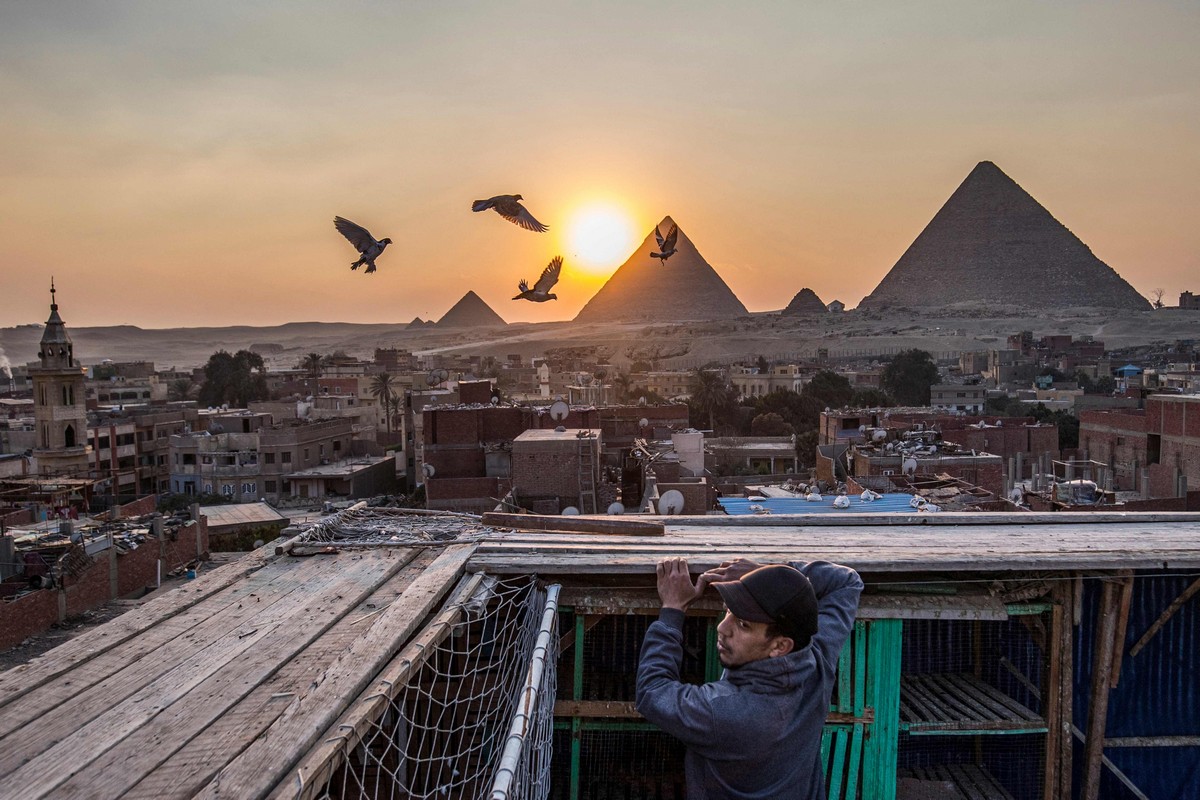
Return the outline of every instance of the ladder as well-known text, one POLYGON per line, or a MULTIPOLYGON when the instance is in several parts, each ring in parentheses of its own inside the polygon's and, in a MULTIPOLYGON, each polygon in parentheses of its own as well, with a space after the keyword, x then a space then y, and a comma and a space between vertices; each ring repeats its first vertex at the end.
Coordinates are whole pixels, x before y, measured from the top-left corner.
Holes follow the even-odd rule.
POLYGON ((579 470, 578 476, 580 512, 584 514, 598 514, 596 489, 597 477, 596 472, 597 460, 593 455, 593 444, 596 440, 594 435, 591 431, 583 430, 577 435, 578 439, 579 470))

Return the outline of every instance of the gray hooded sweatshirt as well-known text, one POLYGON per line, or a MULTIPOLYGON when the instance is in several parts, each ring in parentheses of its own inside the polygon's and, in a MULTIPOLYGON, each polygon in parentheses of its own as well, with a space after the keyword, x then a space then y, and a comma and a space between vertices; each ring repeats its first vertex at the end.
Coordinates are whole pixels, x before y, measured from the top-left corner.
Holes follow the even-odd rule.
POLYGON ((820 754, 821 735, 831 699, 838 658, 852 628, 863 584, 855 570, 826 561, 792 564, 809 578, 818 600, 818 631, 805 648, 776 658, 767 658, 725 671, 723 679, 700 686, 681 682, 683 612, 666 608, 648 629, 643 643, 637 677, 637 708, 648 720, 686 744, 685 771, 689 800, 723 800, 730 798, 753 800, 822 800, 826 793, 820 754))

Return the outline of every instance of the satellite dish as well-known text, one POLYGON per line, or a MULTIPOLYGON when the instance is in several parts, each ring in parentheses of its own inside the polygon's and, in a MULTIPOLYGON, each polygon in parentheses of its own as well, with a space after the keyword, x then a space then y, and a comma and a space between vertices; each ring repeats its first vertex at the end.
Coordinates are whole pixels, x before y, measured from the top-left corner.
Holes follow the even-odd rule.
POLYGON ((549 412, 552 419, 560 423, 555 429, 558 432, 565 432, 566 428, 560 422, 566 418, 570 411, 569 405, 562 400, 558 400, 551 405, 549 412))
POLYGON ((436 470, 433 464, 425 463, 422 468, 424 475, 428 478, 432 478, 436 474, 436 470))
POLYGON ((490 401, 491 405, 495 406, 499 404, 499 397, 493 396, 490 401))
POLYGON ((573 506, 568 506, 560 513, 564 516, 569 516, 580 515, 580 510, 573 506))
POLYGON ((672 489, 665 492, 660 498, 658 506, 660 514, 673 515, 680 514, 684 508, 684 496, 680 491, 672 489))
POLYGON ((915 474, 917 463, 915 459, 910 457, 904 459, 902 463, 902 473, 909 475, 915 474))
POLYGON ((427 385, 431 387, 436 386, 441 382, 437 375, 437 369, 429 372, 426 379, 427 385))
POLYGON ((641 406, 645 406, 647 404, 647 400, 645 396, 641 396, 638 400, 638 404, 641 406))
POLYGON ((607 371, 602 369, 598 369, 593 373, 594 377, 598 380, 602 380, 607 376, 607 371))
POLYGON ((613 502, 607 509, 607 514, 612 515, 620 515, 625 513, 625 509, 622 503, 618 502, 613 502))
POLYGON ((643 417, 639 421, 639 427, 644 428, 649 427, 649 420, 643 417))

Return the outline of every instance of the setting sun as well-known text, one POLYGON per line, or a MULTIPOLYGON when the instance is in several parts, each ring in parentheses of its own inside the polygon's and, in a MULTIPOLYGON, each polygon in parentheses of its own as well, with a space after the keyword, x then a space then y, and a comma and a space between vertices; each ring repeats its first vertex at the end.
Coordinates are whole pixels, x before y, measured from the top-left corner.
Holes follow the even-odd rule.
POLYGON ((581 267, 599 272, 615 267, 628 256, 636 244, 633 222, 625 212, 616 206, 605 204, 595 204, 581 208, 573 214, 567 230, 567 246, 570 253, 581 267))

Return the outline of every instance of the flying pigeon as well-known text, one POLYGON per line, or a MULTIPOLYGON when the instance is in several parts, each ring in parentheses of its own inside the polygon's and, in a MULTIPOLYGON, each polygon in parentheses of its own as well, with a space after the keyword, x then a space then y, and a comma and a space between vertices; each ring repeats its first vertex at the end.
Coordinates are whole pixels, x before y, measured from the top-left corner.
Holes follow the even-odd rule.
POLYGON ((657 225, 655 229, 655 235, 659 248, 659 252, 652 252, 650 257, 659 258, 664 265, 666 260, 671 256, 676 253, 676 244, 678 233, 677 226, 673 224, 665 237, 661 233, 657 225))
POLYGON ((523 278, 519 283, 519 294, 511 299, 515 300, 523 299, 535 302, 543 302, 557 299, 557 295, 548 291, 558 282, 563 260, 560 255, 552 259, 544 270, 532 290, 529 289, 527 281, 523 278))
POLYGON ((360 258, 351 264, 351 269, 355 271, 360 265, 367 264, 366 273, 373 273, 376 269, 375 259, 382 254, 387 245, 393 243, 389 237, 377 241, 368 230, 353 222, 339 216, 335 216, 334 221, 335 228, 351 243, 360 254, 360 258))
POLYGON ((519 193, 515 195, 499 195, 486 200, 477 200, 472 205, 472 211, 479 212, 492 209, 509 221, 525 229, 537 232, 545 232, 549 227, 537 221, 519 201, 523 199, 519 193))

